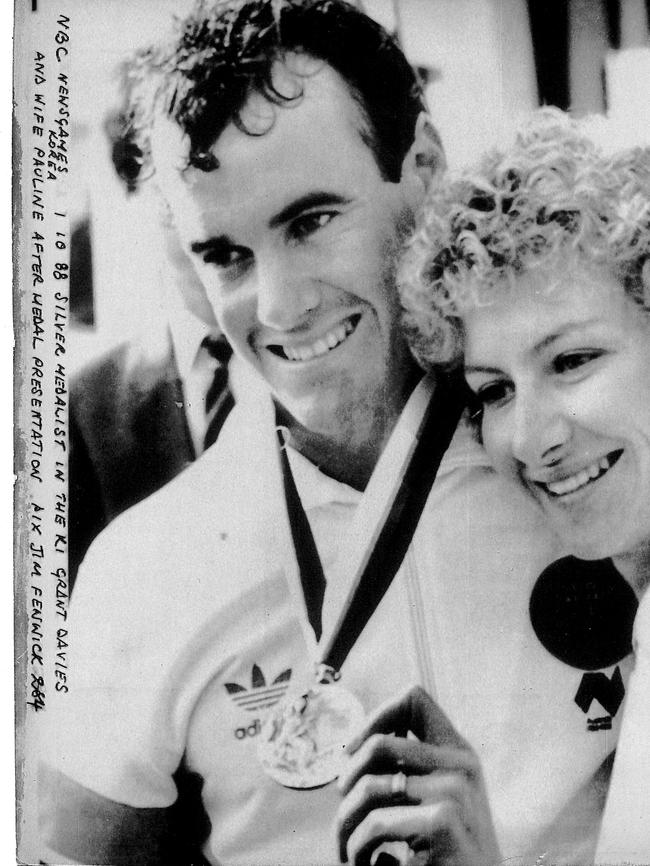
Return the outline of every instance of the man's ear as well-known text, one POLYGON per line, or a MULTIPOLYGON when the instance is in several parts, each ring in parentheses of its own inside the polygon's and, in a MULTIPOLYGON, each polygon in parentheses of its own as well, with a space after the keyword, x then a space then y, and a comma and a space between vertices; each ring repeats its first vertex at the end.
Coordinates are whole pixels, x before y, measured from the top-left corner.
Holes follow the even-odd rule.
POLYGON ((421 188, 422 192, 426 192, 434 179, 437 179, 447 166, 441 139, 428 114, 424 111, 419 114, 416 122, 414 139, 412 144, 404 158, 402 165, 402 181, 407 180, 415 181, 421 188))

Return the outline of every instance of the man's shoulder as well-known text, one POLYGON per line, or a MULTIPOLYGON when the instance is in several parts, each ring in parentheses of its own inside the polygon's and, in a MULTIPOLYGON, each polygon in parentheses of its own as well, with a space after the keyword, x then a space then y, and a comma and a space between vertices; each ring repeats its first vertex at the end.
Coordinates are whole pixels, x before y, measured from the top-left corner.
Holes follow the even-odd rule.
POLYGON ((101 583, 97 575, 108 568, 111 572, 110 583, 123 582, 128 593, 131 581, 142 587, 150 581, 157 587, 164 578, 166 587, 178 586, 181 592, 187 584, 187 575, 219 574, 238 554, 238 547, 251 545, 250 538, 275 504, 268 480, 267 461, 259 448, 260 432, 247 426, 240 407, 235 406, 225 423, 217 442, 183 472, 155 493, 117 517, 100 535, 92 545, 82 567, 82 579, 101 583))
POLYGON ((209 539, 203 537, 205 524, 227 523, 231 510, 220 506, 222 499, 227 498, 227 477, 230 473, 227 458, 218 447, 214 447, 163 487, 116 518, 98 538, 90 552, 98 556, 116 552, 121 558, 130 556, 133 550, 143 557, 157 556, 162 562, 169 553, 180 555, 180 550, 196 538, 205 544, 209 539))

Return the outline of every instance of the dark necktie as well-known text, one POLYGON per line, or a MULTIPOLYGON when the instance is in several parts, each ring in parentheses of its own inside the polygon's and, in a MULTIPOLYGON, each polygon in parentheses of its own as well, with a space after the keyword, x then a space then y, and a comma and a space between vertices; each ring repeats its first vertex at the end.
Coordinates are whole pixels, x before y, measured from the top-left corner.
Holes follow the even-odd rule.
POLYGON ((216 440, 223 424, 234 404, 234 400, 228 385, 228 363, 232 354, 232 350, 225 337, 206 336, 201 344, 217 362, 213 378, 205 398, 205 413, 211 419, 208 425, 204 439, 204 450, 210 447, 216 440))

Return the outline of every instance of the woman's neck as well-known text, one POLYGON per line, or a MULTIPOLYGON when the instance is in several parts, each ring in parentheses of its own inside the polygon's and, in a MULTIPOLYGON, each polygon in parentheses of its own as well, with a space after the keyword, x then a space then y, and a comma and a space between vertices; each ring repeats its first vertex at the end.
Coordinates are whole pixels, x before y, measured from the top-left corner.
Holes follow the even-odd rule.
POLYGON ((614 564, 618 570, 630 584, 639 598, 641 597, 650 582, 650 538, 646 544, 629 553, 613 557, 614 564))

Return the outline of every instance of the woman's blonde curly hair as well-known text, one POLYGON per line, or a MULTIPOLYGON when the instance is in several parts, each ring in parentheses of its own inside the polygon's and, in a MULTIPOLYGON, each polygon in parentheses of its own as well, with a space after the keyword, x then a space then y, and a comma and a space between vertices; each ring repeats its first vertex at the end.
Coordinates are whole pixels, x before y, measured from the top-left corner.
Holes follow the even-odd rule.
POLYGON ((581 125, 556 109, 540 109, 520 133, 509 151, 489 153, 477 168, 449 178, 430 191, 399 269, 399 282, 407 336, 416 359, 424 367, 457 365, 462 359, 463 341, 462 310, 487 302, 511 282, 514 276, 576 253, 582 262, 607 267, 633 299, 647 309, 650 292, 650 148, 634 148, 606 157, 584 132, 581 125))

